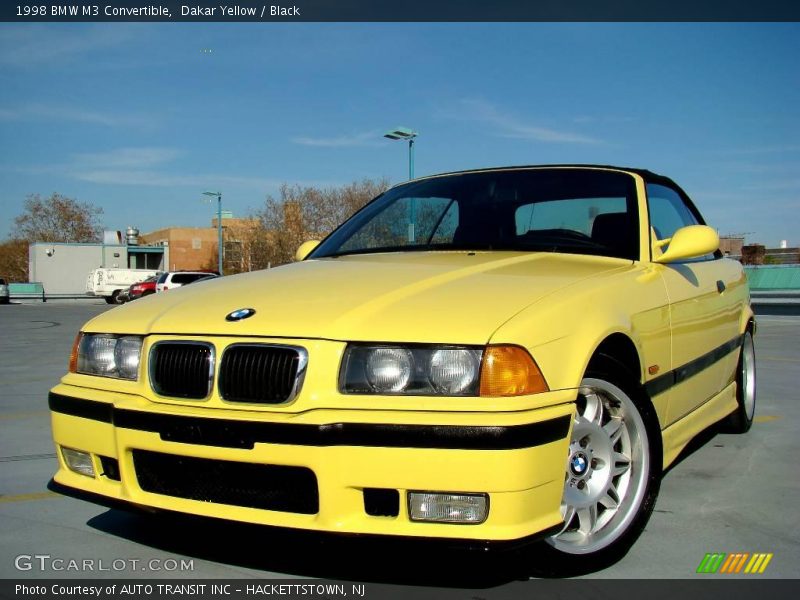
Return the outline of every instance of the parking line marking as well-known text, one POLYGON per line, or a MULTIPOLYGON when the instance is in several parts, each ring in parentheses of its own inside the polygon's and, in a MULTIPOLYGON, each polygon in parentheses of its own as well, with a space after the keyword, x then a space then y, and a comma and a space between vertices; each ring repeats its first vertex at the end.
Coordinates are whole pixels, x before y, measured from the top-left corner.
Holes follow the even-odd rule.
POLYGON ((764 423, 773 421, 778 420, 782 418, 782 416, 774 415, 759 415, 754 418, 754 421, 758 423, 764 423))
POLYGON ((0 503, 20 502, 54 498, 62 498, 63 496, 54 492, 48 491, 40 492, 24 494, 10 495, 0 495, 0 503))
POLYGON ((14 456, 0 457, 0 463, 5 462, 13 462, 31 460, 36 460, 51 459, 56 457, 56 453, 45 453, 41 454, 21 455, 14 456))
POLYGON ((800 359, 786 358, 780 357, 764 356, 760 356, 757 360, 762 360, 782 362, 800 363, 800 359))
POLYGON ((49 415, 50 411, 44 411, 21 412, 0 414, 0 421, 5 420, 21 419, 35 417, 40 416, 49 415))

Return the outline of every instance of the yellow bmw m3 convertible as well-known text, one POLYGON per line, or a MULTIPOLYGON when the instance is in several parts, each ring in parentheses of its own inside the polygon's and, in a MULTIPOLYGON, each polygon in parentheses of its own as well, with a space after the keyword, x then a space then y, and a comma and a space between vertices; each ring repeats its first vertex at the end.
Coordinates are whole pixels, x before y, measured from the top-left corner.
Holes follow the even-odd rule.
POLYGON ((662 472, 697 433, 721 421, 737 433, 749 430, 755 410, 754 318, 742 266, 720 254, 718 236, 675 182, 645 170, 604 166, 565 165, 489 169, 430 176, 395 186, 368 204, 321 242, 303 243, 293 265, 213 280, 116 308, 89 321, 76 338, 67 373, 48 395, 59 464, 51 488, 103 504, 133 505, 259 524, 325 532, 437 540, 483 547, 514 547, 530 542, 555 565, 603 565, 624 555, 642 531, 654 507, 662 472))

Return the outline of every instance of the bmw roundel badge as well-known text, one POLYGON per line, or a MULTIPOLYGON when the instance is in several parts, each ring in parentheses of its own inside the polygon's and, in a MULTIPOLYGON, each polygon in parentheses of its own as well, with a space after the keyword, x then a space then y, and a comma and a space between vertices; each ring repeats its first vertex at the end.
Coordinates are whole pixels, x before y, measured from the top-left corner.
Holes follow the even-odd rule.
POLYGON ((231 312, 225 317, 227 321, 238 321, 249 318, 256 312, 255 309, 249 308, 241 308, 231 312))

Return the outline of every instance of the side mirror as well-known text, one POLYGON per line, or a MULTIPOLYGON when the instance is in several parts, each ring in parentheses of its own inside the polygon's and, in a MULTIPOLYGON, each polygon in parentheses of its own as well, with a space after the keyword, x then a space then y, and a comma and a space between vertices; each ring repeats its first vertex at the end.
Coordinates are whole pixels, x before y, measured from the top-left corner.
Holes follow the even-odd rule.
POLYGON ((320 241, 318 240, 309 240, 300 245, 295 254, 295 261, 302 261, 319 245, 320 241))
POLYGON ((703 225, 693 225, 679 228, 671 238, 660 240, 654 243, 654 248, 660 248, 668 245, 667 251, 653 259, 656 263, 665 264, 693 258, 698 258, 717 251, 720 243, 718 235, 713 228, 703 225))

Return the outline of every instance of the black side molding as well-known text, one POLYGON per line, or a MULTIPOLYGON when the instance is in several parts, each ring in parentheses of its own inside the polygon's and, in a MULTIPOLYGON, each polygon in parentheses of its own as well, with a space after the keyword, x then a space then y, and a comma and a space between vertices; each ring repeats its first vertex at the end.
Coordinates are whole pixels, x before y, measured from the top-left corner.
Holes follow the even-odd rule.
POLYGON ((743 336, 737 336, 737 337, 684 365, 662 375, 650 381, 645 384, 645 389, 650 397, 660 394, 695 375, 712 366, 717 362, 741 346, 743 340, 743 336))

